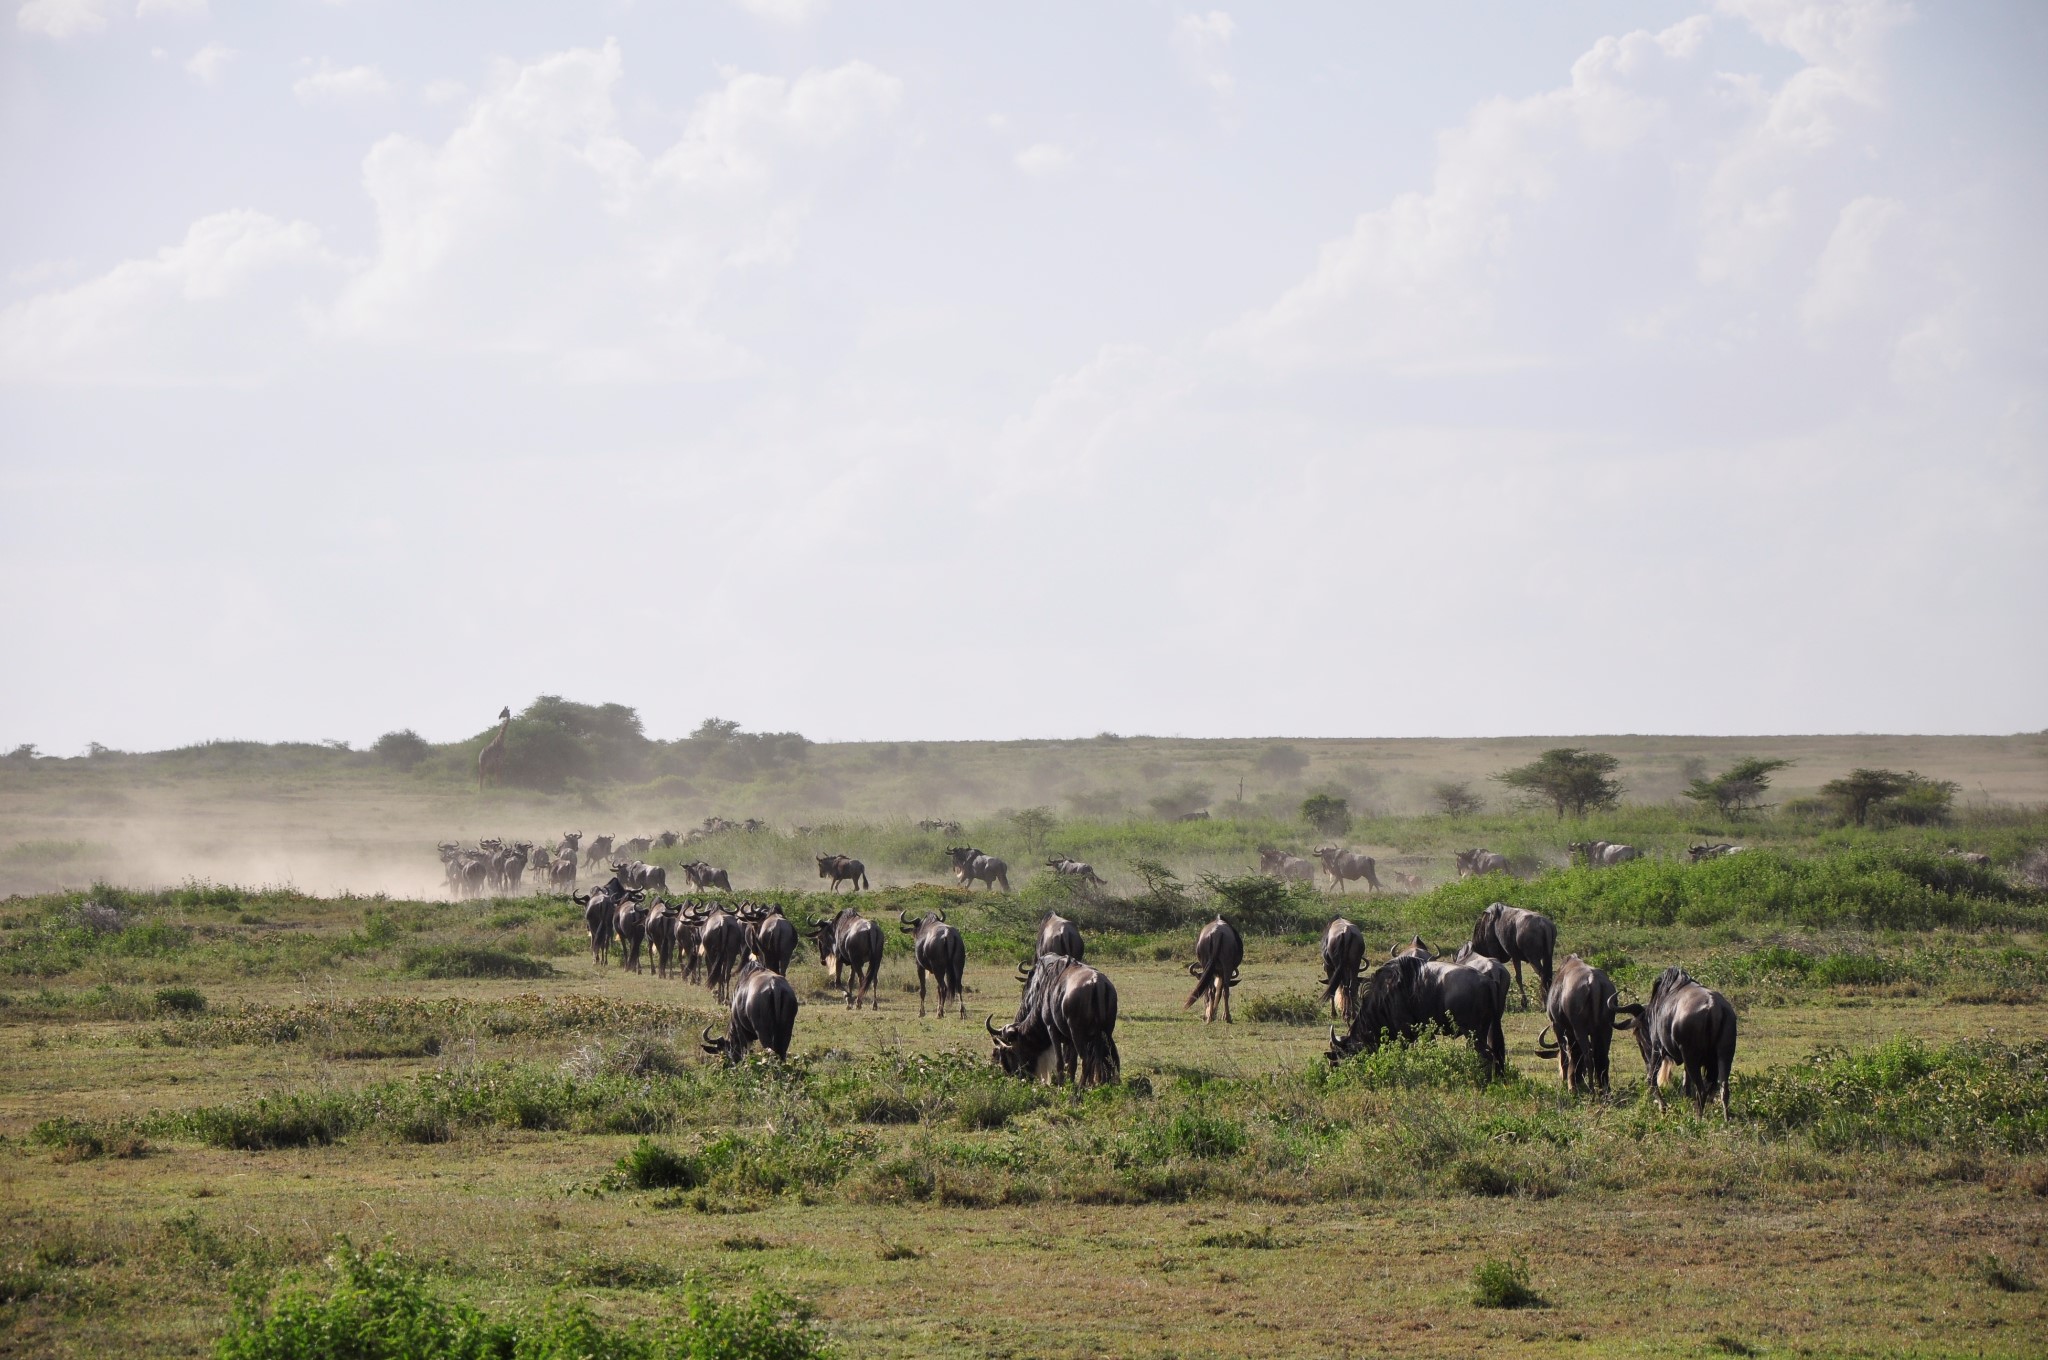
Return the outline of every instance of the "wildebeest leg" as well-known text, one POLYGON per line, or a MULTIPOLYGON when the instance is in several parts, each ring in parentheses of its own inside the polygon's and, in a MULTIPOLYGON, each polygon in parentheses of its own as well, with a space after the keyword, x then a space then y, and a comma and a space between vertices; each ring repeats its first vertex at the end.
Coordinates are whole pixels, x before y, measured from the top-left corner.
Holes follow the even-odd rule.
POLYGON ((1520 959, 1515 957, 1512 961, 1515 981, 1520 1000, 1522 1010, 1526 1012, 1530 1008, 1522 976, 1520 959))
MULTIPOLYGON (((920 964, 917 968, 918 987, 920 1002, 920 1018, 924 1018, 926 1013, 926 971, 920 964)), ((941 1017, 943 1015, 944 995, 943 987, 940 988, 941 1017)))
POLYGON ((1224 1016, 1226 1024, 1234 1023, 1231 1012, 1231 1005, 1230 1001, 1231 991, 1230 987, 1219 981, 1219 987, 1221 988, 1224 1016))

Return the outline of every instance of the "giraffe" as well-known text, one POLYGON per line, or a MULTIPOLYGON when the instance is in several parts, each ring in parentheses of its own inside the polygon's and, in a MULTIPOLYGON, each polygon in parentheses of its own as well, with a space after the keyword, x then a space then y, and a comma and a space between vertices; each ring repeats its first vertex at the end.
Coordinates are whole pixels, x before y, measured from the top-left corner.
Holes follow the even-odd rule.
POLYGON ((491 741, 480 751, 478 759, 478 789, 481 793, 488 782, 495 782, 500 778, 505 752, 505 742, 511 719, 508 706, 500 712, 501 727, 491 741))

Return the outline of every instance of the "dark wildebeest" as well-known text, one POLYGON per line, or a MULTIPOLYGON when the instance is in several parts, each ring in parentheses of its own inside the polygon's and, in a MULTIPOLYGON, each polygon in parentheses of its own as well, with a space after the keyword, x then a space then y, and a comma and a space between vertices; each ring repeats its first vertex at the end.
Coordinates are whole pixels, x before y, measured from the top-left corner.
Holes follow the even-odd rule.
POLYGON ((953 870, 960 885, 970 887, 977 881, 992 891, 999 883, 1005 894, 1010 891, 1007 879, 1007 865, 1005 861, 970 847, 949 847, 953 870))
POLYGON ((1544 1003, 1552 1045, 1539 1035, 1536 1048, 1540 1056, 1557 1059, 1563 1084, 1574 1093, 1588 1088, 1604 1094, 1610 1087, 1609 1051, 1619 999, 1609 975, 1571 953, 1560 963, 1544 1003))
POLYGON ((1181 814, 1174 819, 1177 822, 1185 823, 1211 820, 1211 813, 1205 809, 1181 814))
POLYGON ((612 853, 629 858, 643 855, 652 849, 654 843, 652 837, 641 836, 630 839, 615 846, 612 853))
POLYGON ((1552 975, 1556 930, 1554 923, 1542 914, 1495 902, 1477 917, 1470 944, 1475 953, 1513 965, 1514 978, 1524 1011, 1529 1008, 1521 973, 1521 963, 1528 962, 1539 977, 1539 1000, 1547 995, 1552 975))
POLYGON ((1708 859, 1718 858, 1742 852, 1743 847, 1727 843, 1717 843, 1708 845, 1695 845, 1688 848, 1688 858, 1690 863, 1698 863, 1708 859))
POLYGON ((1258 850, 1260 857, 1259 873, 1288 882, 1312 882, 1315 874, 1315 864, 1306 858, 1273 848, 1263 847, 1258 850))
POLYGON ((841 910, 836 917, 814 921, 811 926, 812 938, 822 965, 831 977, 833 984, 843 987, 848 1008, 858 1009, 861 998, 866 997, 872 1009, 879 1010, 879 997, 876 983, 884 952, 884 938, 880 927, 851 908, 841 910))
POLYGON ((699 932, 698 951, 704 965, 704 984, 718 999, 725 999, 733 978, 746 954, 750 934, 745 923, 722 907, 713 907, 702 919, 699 932))
POLYGON ((742 909, 741 914, 748 927, 749 952, 765 967, 785 975, 798 942, 796 928, 782 913, 778 905, 762 908, 742 909))
POLYGON ((750 959, 737 977, 729 1004, 729 1025, 726 1037, 714 1040, 707 1024, 702 1035, 705 1052, 722 1055, 728 1065, 742 1061, 750 1047, 757 1043, 786 1060, 800 1003, 792 986, 784 977, 750 959))
POLYGON ((1389 958, 1409 956, 1418 958, 1425 962, 1429 962, 1435 959, 1435 953, 1419 935, 1413 935, 1406 945, 1397 944, 1390 947, 1389 958))
POLYGON ((667 890, 666 873, 664 868, 635 860, 630 862, 622 861, 612 861, 609 866, 614 875, 619 877, 627 886, 664 894, 667 890))
POLYGON ((584 917, 592 948, 594 961, 600 967, 608 966, 610 948, 616 929, 618 905, 627 898, 628 890, 615 878, 589 893, 572 895, 572 900, 584 908, 584 917))
POLYGON ((992 1060, 1009 1075, 1051 1082, 1070 1079, 1085 1087, 1113 1082, 1120 1077, 1120 1056, 1114 1035, 1118 1004, 1114 985, 1097 970, 1063 955, 1045 955, 1036 960, 1013 1022, 997 1030, 990 1015, 985 1024, 993 1042, 992 1060))
POLYGON ((515 894, 521 890, 525 871, 535 847, 531 842, 519 841, 509 848, 499 867, 502 891, 515 894))
POLYGON ((567 856, 573 858, 580 854, 580 843, 584 833, 579 832, 563 833, 562 839, 555 852, 557 856, 567 856))
POLYGON ((584 867, 607 861, 613 850, 613 833, 608 833, 594 839, 583 851, 583 863, 584 867))
POLYGON ((673 847, 680 838, 679 833, 666 829, 654 838, 655 846, 665 849, 673 847))
POLYGON ((1090 864, 1062 855, 1057 855, 1046 859, 1046 864, 1058 875, 1075 878, 1091 886, 1106 886, 1106 881, 1099 877, 1090 864))
POLYGON ((1078 961, 1084 958, 1085 946, 1077 927, 1072 921, 1055 913, 1048 916, 1042 924, 1037 940, 1036 957, 1051 955, 1069 957, 1078 961))
POLYGON ((1348 1020, 1353 1008, 1364 951, 1363 934, 1355 923, 1341 917, 1332 921, 1325 930, 1321 946, 1324 974, 1321 980, 1324 1002, 1331 1005, 1339 1018, 1348 1020))
POLYGON ((1512 873, 1506 856, 1481 848, 1456 852, 1456 865, 1458 877, 1463 878, 1491 873, 1512 873))
POLYGON ((622 964, 637 975, 641 971, 640 959, 649 913, 637 894, 620 902, 616 911, 615 932, 622 948, 622 964))
POLYGON ((564 889, 573 892, 578 874, 578 860, 576 855, 572 852, 555 860, 549 870, 549 882, 552 887, 564 889))
POLYGON ((1729 1083, 1737 1041, 1737 1015, 1723 994, 1700 985, 1676 966, 1667 968, 1654 983, 1648 1004, 1619 1005, 1613 1023, 1616 1029, 1633 1030, 1646 1067, 1646 1077, 1660 1109, 1663 1105, 1662 1083, 1669 1067, 1683 1066, 1684 1088, 1699 1115, 1713 1092, 1717 1091, 1724 1119, 1729 1111, 1729 1083))
POLYGON ((949 834, 960 834, 963 829, 962 825, 956 821, 934 818, 926 818, 919 821, 916 825, 920 831, 931 832, 941 832, 949 834))
POLYGON ((654 948, 657 976, 663 978, 669 977, 675 967, 678 930, 683 914, 682 906, 658 900, 648 915, 645 927, 646 940, 654 948))
POLYGON ((693 888, 699 890, 717 888, 728 893, 732 891, 728 871, 723 868, 715 868, 701 859, 681 866, 693 888))
POLYGON ((816 857, 819 878, 830 878, 829 891, 835 891, 842 881, 852 882, 855 891, 868 887, 868 882, 862 862, 842 854, 831 854, 816 857))
POLYGON ((957 1018, 964 1018, 963 978, 965 959, 964 943, 958 929, 947 923, 942 910, 926 913, 915 923, 908 921, 907 912, 899 912, 900 929, 914 937, 913 956, 917 974, 921 1017, 926 1013, 926 977, 929 973, 935 981, 938 995, 938 1016, 942 1019, 949 997, 955 1002, 957 1018))
POLYGON ((1232 1023, 1229 999, 1230 992, 1240 981, 1239 971, 1244 952, 1242 939, 1238 931, 1220 915, 1201 929, 1195 946, 1196 960, 1187 967, 1190 974, 1198 980, 1184 1004, 1184 1010, 1206 996, 1205 1023, 1213 1023, 1219 1004, 1227 1024, 1232 1023))
POLYGON ((1355 851, 1343 850, 1335 845, 1318 846, 1314 852, 1331 878, 1331 886, 1341 891, 1349 881, 1363 879, 1371 891, 1378 891, 1380 887, 1375 871, 1376 861, 1371 857, 1355 851))
MULTIPOLYGON (((1975 867, 1990 868, 1992 858, 1985 852, 1969 852, 1951 848, 1943 852, 1945 857, 1955 858, 1975 867)), ((1741 847, 1721 847, 1720 853, 1732 853, 1741 847)))
POLYGON ((1385 1038, 1414 1039, 1426 1028, 1469 1036, 1491 1074, 1498 1074, 1504 1066, 1500 992, 1487 974, 1452 963, 1427 962, 1404 954, 1379 967, 1362 986, 1348 1032, 1340 1036, 1333 1026, 1328 1057, 1333 1064, 1362 1051, 1375 1051, 1385 1038))

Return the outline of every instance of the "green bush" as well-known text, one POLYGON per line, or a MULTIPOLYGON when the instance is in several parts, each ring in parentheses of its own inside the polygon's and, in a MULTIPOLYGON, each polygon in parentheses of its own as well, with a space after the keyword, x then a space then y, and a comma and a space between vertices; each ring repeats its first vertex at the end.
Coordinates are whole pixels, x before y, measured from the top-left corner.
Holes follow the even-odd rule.
POLYGON ((402 966, 407 973, 429 979, 457 979, 502 978, 527 979, 554 976, 557 971, 551 963, 508 951, 483 947, 435 945, 408 950, 402 966))
POLYGON ((154 993, 155 1008, 160 1012, 182 1014, 197 1014, 205 1011, 207 1003, 202 993, 191 987, 164 987, 154 993))
POLYGON ((1243 1007, 1245 1017, 1252 1022, 1273 1023, 1305 1026, 1319 1024, 1326 1014, 1326 1008, 1319 996, 1307 993, 1292 993, 1288 994, 1252 997, 1243 1007))
POLYGON ((616 1164, 612 1179, 615 1184, 637 1189, 689 1189, 701 1184, 704 1177, 694 1158, 642 1137, 616 1164))
POLYGON ((1518 1256, 1513 1262, 1489 1258, 1476 1267, 1473 1274, 1473 1302, 1476 1307, 1499 1309, 1544 1308, 1546 1302, 1531 1288, 1526 1260, 1518 1256))

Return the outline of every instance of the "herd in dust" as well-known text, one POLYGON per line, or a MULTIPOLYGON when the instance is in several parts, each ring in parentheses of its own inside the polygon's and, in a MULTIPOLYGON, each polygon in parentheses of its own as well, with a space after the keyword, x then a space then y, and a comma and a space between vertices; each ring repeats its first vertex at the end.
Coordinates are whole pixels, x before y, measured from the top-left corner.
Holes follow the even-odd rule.
MULTIPOLYGON (((1660 1106, 1664 1078, 1679 1073, 1696 1112, 1717 1097, 1725 1117, 1738 1025, 1728 999, 1673 966, 1662 971, 1645 1002, 1623 1004, 1610 976, 1574 953, 1555 963, 1556 925, 1543 914, 1496 902, 1477 917, 1470 938, 1444 959, 1416 936, 1367 975, 1363 930, 1344 916, 1331 921, 1322 938, 1322 999, 1343 1025, 1331 1027, 1327 1058, 1333 1063, 1430 1030, 1467 1038, 1490 1074, 1502 1071, 1507 1057, 1502 1025, 1512 984, 1525 1011, 1530 1004, 1522 966, 1533 971, 1547 1024, 1536 1046, 1571 1092, 1608 1090, 1610 1041, 1616 1030, 1633 1034, 1660 1106)), ((846 1007, 878 1009, 885 927, 851 906, 797 926, 773 903, 667 901, 668 870, 638 856, 757 824, 711 819, 697 830, 627 839, 567 833, 552 850, 533 841, 483 840, 470 849, 448 842, 438 847, 451 894, 462 897, 518 892, 528 871, 581 906, 596 967, 621 966, 705 986, 728 1013, 726 1034, 703 1033, 703 1049, 735 1063, 757 1047, 786 1059, 801 1003, 787 973, 801 941, 807 938, 846 1007), (610 874, 587 893, 575 892, 580 872, 601 864, 610 874)), ((1118 1081, 1117 991, 1109 977, 1085 962, 1085 943, 1076 923, 1053 912, 1040 925, 1034 959, 1017 970, 1023 994, 1009 1024, 986 1019, 994 1063, 1015 1077, 1088 1086, 1118 1081)), ((940 910, 897 921, 910 940, 922 1018, 935 988, 938 1014, 964 1018, 965 938, 940 910)), ((1240 983, 1245 944, 1237 928, 1220 915, 1200 928, 1188 972, 1196 981, 1182 1009, 1202 1003, 1206 1021, 1231 1023, 1231 992, 1240 983)), ((1325 844, 1309 859, 1270 847, 1260 851, 1260 872, 1284 881, 1313 882, 1318 864, 1334 892, 1362 880, 1370 892, 1382 890, 1373 856, 1325 844)), ((948 849, 956 884, 1009 893, 1009 864, 969 845, 948 849)), ((865 864, 849 855, 816 855, 817 874, 829 892, 869 888, 865 864)), ((1641 857, 1636 847, 1594 840, 1569 845, 1573 858, 1599 868, 1641 857)), ((1458 877, 1516 873, 1507 856, 1477 847, 1456 855, 1458 877)), ((679 866, 693 891, 734 892, 729 873, 699 858, 679 866)), ((1046 868, 1092 889, 1105 882, 1086 862, 1055 854, 1046 868)), ((1741 846, 1691 846, 1692 862, 1741 852, 1741 846)), ((1419 876, 1395 872, 1397 885, 1415 891, 1419 876)), ((920 827, 958 833, 957 823, 930 821, 920 827)))

